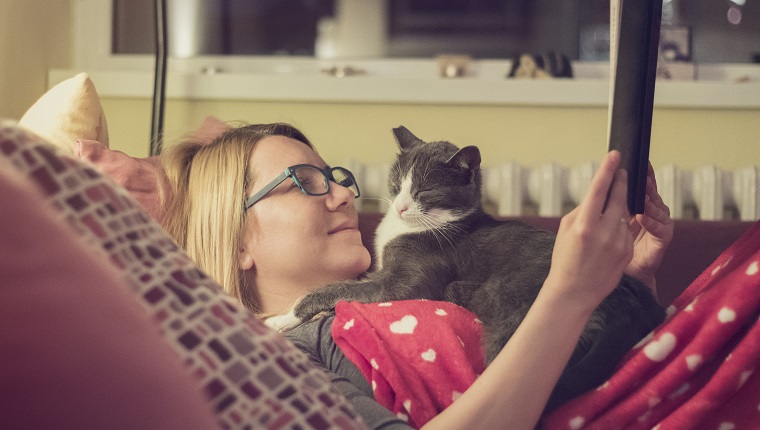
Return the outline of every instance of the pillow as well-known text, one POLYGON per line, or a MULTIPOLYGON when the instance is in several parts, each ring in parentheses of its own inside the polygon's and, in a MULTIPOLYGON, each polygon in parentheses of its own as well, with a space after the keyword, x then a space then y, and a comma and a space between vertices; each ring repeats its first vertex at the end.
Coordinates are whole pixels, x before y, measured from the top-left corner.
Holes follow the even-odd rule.
POLYGON ((156 428, 209 429, 218 426, 201 392, 176 355, 159 334, 145 312, 139 307, 127 284, 100 254, 93 253, 51 209, 34 186, 4 161, 0 163, 0 242, 0 328, 0 349, 2 356, 0 373, 0 421, 3 428, 102 428, 137 429, 156 428))
MULTIPOLYGON (((166 199, 171 198, 171 189, 161 172, 161 165, 160 156, 141 158, 132 157, 120 151, 111 150, 100 142, 84 139, 76 140, 73 152, 79 157, 91 163, 100 171, 130 192, 137 202, 155 219, 159 221, 163 219, 165 210, 160 196, 162 191, 166 199)), ((230 126, 213 116, 207 116, 200 127, 188 137, 204 143, 208 143, 227 130, 230 126)))
POLYGON ((202 390, 222 427, 249 427, 364 428, 363 424, 344 397, 331 385, 323 370, 312 364, 306 355, 292 345, 279 333, 272 331, 198 268, 159 225, 135 201, 126 191, 82 161, 60 153, 38 138, 10 124, 0 122, 0 160, 6 159, 41 190, 48 205, 94 250, 101 253, 127 282, 141 306, 152 317, 168 344, 172 347, 202 390))
POLYGON ((97 140, 108 148, 109 142, 108 129, 106 119, 95 87, 89 76, 85 73, 81 73, 56 85, 41 97, 20 119, 19 125, 39 135, 58 147, 70 152, 77 139, 97 140))

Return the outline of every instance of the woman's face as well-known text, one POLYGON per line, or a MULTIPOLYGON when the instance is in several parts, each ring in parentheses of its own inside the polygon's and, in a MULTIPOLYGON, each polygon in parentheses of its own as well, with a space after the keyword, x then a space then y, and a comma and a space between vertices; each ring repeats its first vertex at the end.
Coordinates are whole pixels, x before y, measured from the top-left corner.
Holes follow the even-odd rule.
MULTIPOLYGON (((240 268, 249 271, 265 306, 267 301, 263 296, 273 294, 292 301, 311 290, 333 282, 355 278, 367 269, 371 263, 369 253, 362 243, 358 228, 358 215, 353 204, 355 199, 352 191, 331 181, 329 194, 318 196, 311 196, 304 194, 289 177, 247 210, 240 260, 240 268)), ((282 136, 269 136, 256 143, 251 155, 251 170, 257 174, 250 195, 255 194, 290 166, 298 164, 310 164, 323 168, 327 165, 311 148, 299 141, 282 136)))

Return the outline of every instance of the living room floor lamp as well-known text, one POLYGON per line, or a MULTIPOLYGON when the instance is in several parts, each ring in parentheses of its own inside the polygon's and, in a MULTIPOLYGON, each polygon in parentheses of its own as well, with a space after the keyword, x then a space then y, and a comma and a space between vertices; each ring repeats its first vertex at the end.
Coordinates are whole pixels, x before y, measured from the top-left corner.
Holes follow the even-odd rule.
POLYGON ((162 145, 163 123, 165 96, 166 69, 168 45, 166 24, 167 20, 166 15, 166 4, 165 0, 155 0, 155 41, 156 39, 155 60, 154 89, 153 96, 152 121, 150 149, 150 156, 161 154, 162 145))

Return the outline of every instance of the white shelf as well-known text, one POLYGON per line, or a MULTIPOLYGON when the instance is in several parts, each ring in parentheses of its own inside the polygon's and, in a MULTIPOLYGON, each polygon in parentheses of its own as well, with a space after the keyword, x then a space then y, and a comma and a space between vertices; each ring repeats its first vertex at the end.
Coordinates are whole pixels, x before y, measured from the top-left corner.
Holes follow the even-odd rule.
MULTIPOLYGON (((167 74, 166 98, 179 99, 246 100, 256 101, 386 103, 476 105, 573 106, 608 106, 609 82, 605 76, 586 78, 542 80, 516 80, 503 77, 508 69, 501 68, 495 73, 483 64, 481 78, 469 77, 449 79, 436 77, 432 72, 424 76, 420 73, 403 74, 399 73, 365 74, 339 78, 311 70, 291 72, 272 71, 197 73, 172 71, 167 74)), ((655 106, 675 108, 723 109, 760 109, 760 80, 752 75, 747 82, 737 83, 713 80, 701 81, 657 81, 655 94, 655 106)), ((153 97, 153 73, 145 71, 115 71, 87 70, 101 97, 153 97)), ((49 85, 54 85, 82 71, 71 69, 54 69, 49 72, 49 85)))

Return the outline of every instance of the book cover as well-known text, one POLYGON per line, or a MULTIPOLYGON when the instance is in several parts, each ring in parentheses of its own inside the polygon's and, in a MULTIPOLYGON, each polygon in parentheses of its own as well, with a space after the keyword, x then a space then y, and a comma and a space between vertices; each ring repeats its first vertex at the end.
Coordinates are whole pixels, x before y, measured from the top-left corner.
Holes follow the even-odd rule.
POLYGON ((608 150, 617 150, 621 152, 621 167, 628 171, 628 206, 631 214, 643 213, 646 193, 646 178, 648 166, 653 108, 662 6, 662 0, 610 0, 610 100, 608 114, 608 150))

